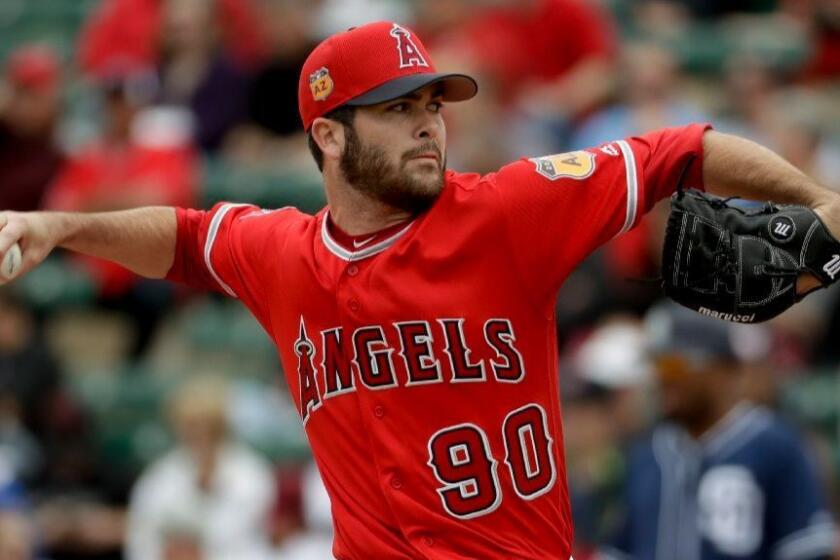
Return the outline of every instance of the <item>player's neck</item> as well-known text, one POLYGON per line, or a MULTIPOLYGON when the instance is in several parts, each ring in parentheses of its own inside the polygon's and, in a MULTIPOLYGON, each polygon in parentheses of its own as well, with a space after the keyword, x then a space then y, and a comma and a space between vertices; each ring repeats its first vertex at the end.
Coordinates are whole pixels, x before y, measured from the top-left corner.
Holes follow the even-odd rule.
POLYGON ((701 439, 714 432, 741 400, 733 393, 723 393, 720 398, 711 403, 704 415, 700 416, 685 426, 692 437, 697 440, 701 439))
POLYGON ((347 184, 337 184, 339 181, 329 181, 325 176, 325 191, 331 220, 339 228, 348 235, 354 236, 377 232, 388 228, 397 224, 409 221, 413 216, 407 211, 399 209, 374 199, 358 191, 347 184))

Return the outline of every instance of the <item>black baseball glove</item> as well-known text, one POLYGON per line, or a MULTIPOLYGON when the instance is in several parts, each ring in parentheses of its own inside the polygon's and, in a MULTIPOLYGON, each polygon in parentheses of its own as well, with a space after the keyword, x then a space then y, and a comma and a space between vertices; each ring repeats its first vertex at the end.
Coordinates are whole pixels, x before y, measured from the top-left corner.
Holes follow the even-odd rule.
POLYGON ((820 280, 823 287, 833 283, 840 273, 840 245, 813 211, 803 206, 766 204, 753 207, 741 199, 723 199, 696 190, 680 188, 671 198, 671 212, 666 229, 662 265, 663 287, 665 294, 679 303, 703 314, 730 321, 748 323, 765 321, 776 316, 808 294, 796 294, 797 278, 808 271, 820 280))

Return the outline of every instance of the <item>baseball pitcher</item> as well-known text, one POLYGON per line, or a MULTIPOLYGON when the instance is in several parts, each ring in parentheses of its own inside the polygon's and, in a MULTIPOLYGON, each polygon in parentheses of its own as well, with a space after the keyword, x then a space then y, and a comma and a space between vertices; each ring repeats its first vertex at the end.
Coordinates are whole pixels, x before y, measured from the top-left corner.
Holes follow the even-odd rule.
MULTIPOLYGON (((226 202, 206 211, 157 207, 102 214, 0 213, 0 255, 17 242, 23 250, 23 273, 32 268, 57 246, 116 261, 140 274, 225 293, 245 303, 272 338, 333 506, 335 537, 333 552, 337 559, 570 558, 572 530, 564 463, 554 323, 554 298, 567 275, 599 245, 632 228, 657 201, 672 194, 680 181, 694 188, 813 207, 833 232, 840 232, 840 199, 765 149, 698 124, 616 141, 589 149, 516 161, 487 176, 446 170, 447 131, 441 110, 443 103, 465 101, 477 93, 476 81, 466 75, 437 73, 427 50, 411 29, 392 22, 376 22, 333 35, 316 47, 304 65, 299 84, 299 107, 311 150, 322 171, 328 206, 312 217, 293 208, 267 209, 226 202)), ((796 289, 803 293, 822 282, 804 271, 796 289)))

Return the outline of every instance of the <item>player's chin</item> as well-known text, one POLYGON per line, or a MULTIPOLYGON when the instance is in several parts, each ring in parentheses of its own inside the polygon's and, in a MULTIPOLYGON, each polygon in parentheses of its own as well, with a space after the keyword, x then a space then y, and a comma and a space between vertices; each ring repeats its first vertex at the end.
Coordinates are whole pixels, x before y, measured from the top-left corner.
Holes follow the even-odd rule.
POLYGON ((427 186, 435 186, 442 182, 443 174, 437 164, 423 163, 419 165, 409 165, 404 171, 405 174, 410 177, 413 182, 427 186))
POLYGON ((421 188, 415 188, 414 192, 414 196, 419 199, 423 199, 427 201, 432 202, 439 197, 443 189, 443 181, 439 179, 433 179, 426 182, 415 182, 415 185, 421 188))
POLYGON ((660 389, 660 395, 659 399, 660 413, 665 419, 673 421, 679 421, 684 414, 685 404, 679 396, 669 391, 660 389))

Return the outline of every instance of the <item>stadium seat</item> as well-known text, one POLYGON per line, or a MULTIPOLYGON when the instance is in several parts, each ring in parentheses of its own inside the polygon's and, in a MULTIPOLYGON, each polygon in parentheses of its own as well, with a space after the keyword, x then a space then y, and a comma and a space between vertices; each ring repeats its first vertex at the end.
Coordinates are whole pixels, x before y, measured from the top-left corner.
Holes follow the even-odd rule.
POLYGON ((251 203, 264 208, 277 208, 285 206, 294 206, 306 212, 315 212, 324 206, 325 200, 319 177, 295 172, 287 173, 241 166, 215 158, 207 158, 204 164, 202 201, 205 208, 221 201, 229 201, 251 203))

